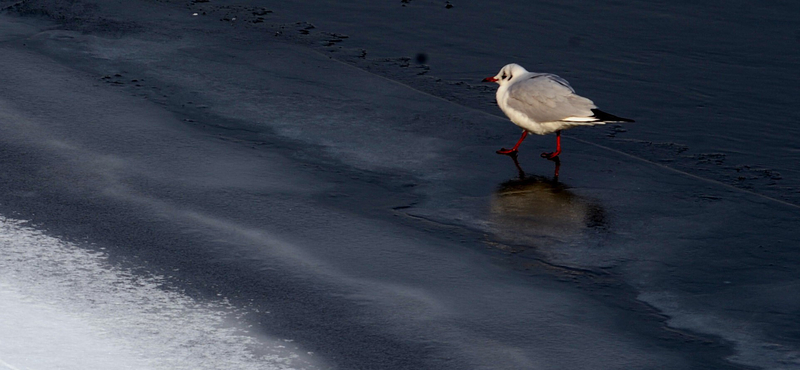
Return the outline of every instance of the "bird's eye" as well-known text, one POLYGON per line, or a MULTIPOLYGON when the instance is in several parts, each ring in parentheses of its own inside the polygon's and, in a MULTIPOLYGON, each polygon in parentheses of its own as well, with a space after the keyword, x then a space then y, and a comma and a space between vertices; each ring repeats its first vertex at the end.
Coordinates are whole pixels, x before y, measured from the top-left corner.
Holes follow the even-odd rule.
POLYGON ((507 76, 504 72, 503 75, 500 77, 504 80, 505 80, 507 76))

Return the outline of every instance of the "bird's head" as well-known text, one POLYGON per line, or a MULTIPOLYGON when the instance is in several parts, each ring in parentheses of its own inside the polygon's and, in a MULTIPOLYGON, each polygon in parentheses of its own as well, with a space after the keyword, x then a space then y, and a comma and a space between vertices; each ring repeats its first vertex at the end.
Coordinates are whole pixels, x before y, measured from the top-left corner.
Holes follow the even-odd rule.
POLYGON ((497 75, 483 79, 483 82, 495 82, 502 86, 512 80, 515 76, 519 76, 523 74, 528 72, 526 69, 519 65, 514 63, 512 63, 503 67, 497 75))

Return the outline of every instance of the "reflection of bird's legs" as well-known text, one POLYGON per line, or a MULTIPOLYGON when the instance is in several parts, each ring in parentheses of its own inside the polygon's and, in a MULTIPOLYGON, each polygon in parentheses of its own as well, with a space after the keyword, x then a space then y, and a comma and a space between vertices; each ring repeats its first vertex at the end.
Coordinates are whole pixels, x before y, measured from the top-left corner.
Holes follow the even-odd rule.
POLYGON ((556 158, 560 153, 561 151, 561 132, 559 129, 557 132, 556 130, 557 136, 557 148, 555 152, 545 153, 540 154, 543 158, 550 159, 556 158))
POLYGON ((525 174, 518 161, 518 157, 516 152, 514 152, 508 155, 512 158, 512 159, 518 171, 520 181, 521 180, 525 179, 525 174))
POLYGON ((560 158, 556 157, 555 156, 552 160, 555 162, 554 179, 554 181, 558 181, 560 166, 560 158))
POLYGON ((504 154, 508 155, 513 153, 515 155, 518 150, 519 146, 526 137, 529 131, 525 130, 522 134, 521 138, 519 140, 512 149, 507 149, 503 148, 500 150, 496 151, 497 154, 504 154))

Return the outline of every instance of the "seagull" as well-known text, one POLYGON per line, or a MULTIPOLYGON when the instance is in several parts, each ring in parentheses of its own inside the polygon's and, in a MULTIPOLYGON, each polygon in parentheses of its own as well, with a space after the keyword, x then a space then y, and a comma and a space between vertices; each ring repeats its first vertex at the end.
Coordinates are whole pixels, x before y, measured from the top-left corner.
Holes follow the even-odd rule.
POLYGON ((519 146, 529 133, 544 135, 555 132, 557 136, 557 146, 555 151, 541 154, 542 158, 555 159, 561 152, 561 130, 579 126, 589 126, 614 122, 634 122, 634 120, 620 117, 599 110, 591 100, 578 95, 566 80, 554 74, 529 72, 520 65, 512 63, 504 66, 496 76, 484 78, 482 82, 496 82, 499 86, 496 93, 496 99, 499 106, 512 122, 523 129, 522 136, 512 149, 501 148, 497 154, 516 155, 519 146))

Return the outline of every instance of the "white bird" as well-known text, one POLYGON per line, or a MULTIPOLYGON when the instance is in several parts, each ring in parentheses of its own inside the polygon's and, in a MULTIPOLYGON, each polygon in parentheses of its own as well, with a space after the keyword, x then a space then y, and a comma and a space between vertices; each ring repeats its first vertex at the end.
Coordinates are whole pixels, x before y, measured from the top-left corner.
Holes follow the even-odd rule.
POLYGON ((561 130, 579 126, 589 126, 614 122, 634 122, 633 120, 616 116, 599 110, 591 100, 578 95, 565 79, 553 74, 529 72, 520 65, 512 63, 504 66, 496 76, 485 78, 483 82, 495 82, 500 85, 496 93, 496 99, 499 106, 512 122, 524 130, 520 139, 512 149, 503 148, 497 151, 498 154, 516 154, 519 146, 529 133, 544 135, 555 132, 557 136, 557 147, 555 152, 541 154, 543 158, 552 159, 561 153, 561 130))

